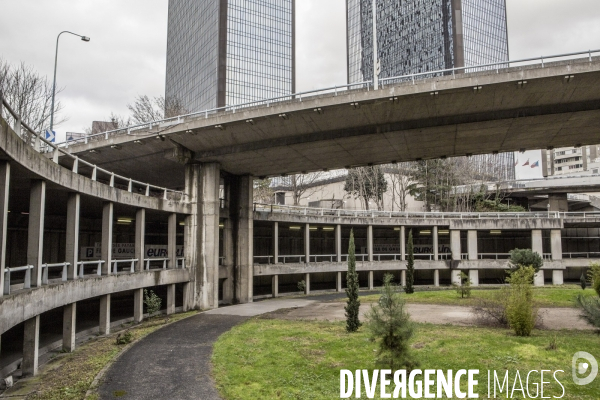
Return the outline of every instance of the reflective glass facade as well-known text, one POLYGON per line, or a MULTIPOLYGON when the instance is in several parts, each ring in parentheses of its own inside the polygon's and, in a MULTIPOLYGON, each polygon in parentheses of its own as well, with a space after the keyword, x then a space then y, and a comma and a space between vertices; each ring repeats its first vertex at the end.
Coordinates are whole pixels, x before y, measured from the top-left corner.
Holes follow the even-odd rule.
POLYGON ((165 97, 179 97, 188 111, 196 111, 290 94, 294 92, 294 0, 169 0, 166 80, 165 97))

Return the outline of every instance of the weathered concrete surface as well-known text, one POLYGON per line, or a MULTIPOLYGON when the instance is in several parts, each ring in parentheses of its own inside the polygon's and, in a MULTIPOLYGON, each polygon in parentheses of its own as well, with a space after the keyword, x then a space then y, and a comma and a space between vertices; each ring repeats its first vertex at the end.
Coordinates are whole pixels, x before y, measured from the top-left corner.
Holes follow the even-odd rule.
POLYGON ((509 230, 523 230, 556 229, 560 229, 563 227, 563 223, 562 219, 554 218, 535 218, 493 219, 454 219, 450 220, 449 225, 451 230, 488 230, 492 229, 509 230))
MULTIPOLYGON (((347 272, 349 265, 345 262, 294 263, 278 264, 254 264, 254 276, 269 275, 302 274, 309 273, 334 272, 347 272)), ((371 262, 365 261, 356 261, 356 267, 357 271, 374 271, 397 270, 406 270, 406 261, 375 261, 371 262)), ((430 270, 441 269, 450 269, 449 262, 443 261, 435 261, 415 260, 415 269, 426 269, 430 270)))
POLYGON ((178 269, 176 270, 163 270, 147 271, 131 274, 113 275, 102 277, 92 277, 42 286, 37 288, 16 293, 0 298, 0 335, 12 327, 46 311, 82 300, 113 293, 143 288, 184 282, 188 282, 190 278, 189 270, 178 269))
POLYGON ((232 306, 219 308, 205 312, 205 314, 212 315, 231 315, 249 317, 256 316, 281 309, 296 308, 303 308, 316 302, 315 300, 311 300, 311 296, 306 298, 290 299, 276 299, 232 306))

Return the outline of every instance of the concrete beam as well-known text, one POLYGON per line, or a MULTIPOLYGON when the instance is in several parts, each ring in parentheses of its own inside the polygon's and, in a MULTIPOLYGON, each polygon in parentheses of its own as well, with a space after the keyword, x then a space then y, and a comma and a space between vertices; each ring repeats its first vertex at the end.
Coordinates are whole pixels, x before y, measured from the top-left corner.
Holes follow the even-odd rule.
POLYGON ((37 375, 38 371, 39 342, 40 328, 40 316, 38 315, 25 321, 24 326, 23 353, 23 359, 21 367, 23 377, 32 376, 37 375))
POLYGON ((111 306, 111 295, 107 294, 100 297, 100 305, 99 328, 99 335, 109 335, 110 333, 111 306))
POLYGON ((110 275, 112 270, 112 254, 113 230, 114 204, 111 202, 103 202, 102 225, 101 255, 101 258, 105 261, 102 267, 102 275, 110 275))
POLYGON ((79 260, 78 254, 79 250, 79 229, 80 213, 81 195, 78 193, 69 193, 67 203, 67 214, 66 237, 66 262, 70 263, 67 272, 67 279, 72 280, 77 278, 77 264, 79 260))
POLYGON ((488 219, 454 219, 446 220, 446 223, 449 224, 450 230, 522 230, 545 229, 563 229, 563 220, 556 218, 528 218, 500 219, 490 218, 488 219))
POLYGON ((63 306, 63 352, 72 352, 75 350, 76 328, 76 315, 77 303, 73 303, 63 306))
POLYGON ((7 231, 8 212, 9 198, 10 176, 10 163, 7 161, 1 161, 0 164, 0 297, 2 297, 4 292, 4 279, 6 264, 7 231))
POLYGON ((45 210, 46 182, 41 180, 33 180, 31 183, 29 213, 27 252, 27 265, 33 265, 31 280, 31 286, 36 287, 41 286, 42 269, 41 271, 43 252, 44 222, 45 210))

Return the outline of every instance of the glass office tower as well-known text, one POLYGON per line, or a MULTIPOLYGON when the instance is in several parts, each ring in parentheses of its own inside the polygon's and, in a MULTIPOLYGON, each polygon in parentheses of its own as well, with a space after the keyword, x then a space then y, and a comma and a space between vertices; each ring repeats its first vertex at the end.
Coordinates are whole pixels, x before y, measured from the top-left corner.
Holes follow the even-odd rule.
POLYGON ((169 0, 165 97, 178 98, 189 112, 197 111, 291 94, 295 91, 294 68, 294 0, 169 0))

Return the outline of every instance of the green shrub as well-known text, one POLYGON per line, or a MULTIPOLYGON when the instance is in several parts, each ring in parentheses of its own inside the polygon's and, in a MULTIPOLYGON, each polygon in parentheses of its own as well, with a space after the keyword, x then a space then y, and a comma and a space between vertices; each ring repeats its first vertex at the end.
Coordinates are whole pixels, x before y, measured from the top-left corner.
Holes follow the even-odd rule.
POLYGON ((517 336, 529 336, 535 326, 537 318, 537 309, 533 304, 533 291, 531 283, 535 274, 535 267, 521 267, 512 272, 510 276, 507 280, 510 284, 509 296, 506 309, 506 315, 509 326, 514 330, 517 336))
POLYGON ((151 290, 144 289, 144 303, 147 308, 147 313, 151 316, 160 310, 162 302, 161 298, 158 296, 151 290))
POLYGON ((299 291, 304 292, 306 291, 306 284, 305 280, 302 280, 298 282, 297 287, 299 291))
POLYGON ((600 329, 600 297, 588 297, 581 294, 576 296, 575 301, 576 305, 582 310, 581 318, 585 320, 593 326, 600 329))
POLYGON ((530 266, 534 268, 536 274, 543 265, 543 260, 541 256, 536 252, 535 252, 530 249, 516 249, 510 251, 509 265, 513 271, 519 268, 524 267, 530 266))
POLYGON ((510 293, 510 288, 504 287, 499 290, 493 292, 490 297, 480 297, 475 300, 475 305, 473 308, 473 312, 475 315, 480 324, 486 325, 508 327, 508 323, 506 314, 506 310, 510 293))
POLYGON ((119 333, 116 338, 116 344, 118 345, 122 345, 131 343, 133 340, 133 334, 128 330, 126 330, 123 334, 119 333))
POLYGON ((461 284, 460 285, 452 283, 455 288, 458 295, 462 298, 470 298, 471 296, 472 287, 472 283, 468 275, 461 271, 460 276, 460 280, 461 284))
POLYGON ((361 325, 359 318, 359 310, 360 306, 359 293, 359 278, 356 270, 355 247, 353 230, 351 230, 350 234, 348 254, 348 261, 347 284, 346 292, 348 299, 345 307, 346 325, 346 330, 349 332, 356 332, 361 325))
POLYGON ((598 264, 592 263, 588 272, 588 278, 593 288, 600 297, 600 264, 598 264))

